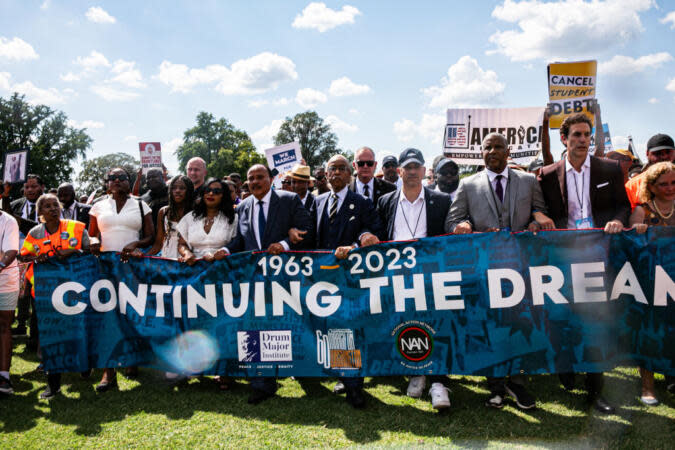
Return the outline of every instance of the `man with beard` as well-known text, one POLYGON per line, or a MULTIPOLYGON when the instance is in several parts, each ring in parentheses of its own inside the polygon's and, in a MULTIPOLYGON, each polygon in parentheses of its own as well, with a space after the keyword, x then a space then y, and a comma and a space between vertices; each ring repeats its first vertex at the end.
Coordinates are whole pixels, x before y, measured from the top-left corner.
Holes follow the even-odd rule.
POLYGON ((157 226, 157 219, 160 209, 168 204, 168 189, 166 185, 162 171, 157 168, 150 168, 146 175, 146 186, 148 187, 148 191, 141 196, 141 200, 145 201, 152 211, 152 218, 155 229, 157 226))
POLYGON ((397 158, 392 155, 388 155, 383 158, 382 163, 382 169, 384 181, 385 180, 395 185, 396 185, 397 189, 401 189, 403 182, 398 173, 399 164, 397 158))
POLYGON ((456 195, 456 191, 460 181, 459 174, 459 167, 454 161, 449 158, 442 158, 437 164, 435 168, 435 178, 436 182, 435 191, 439 192, 443 192, 450 195, 451 201, 454 201, 456 195))

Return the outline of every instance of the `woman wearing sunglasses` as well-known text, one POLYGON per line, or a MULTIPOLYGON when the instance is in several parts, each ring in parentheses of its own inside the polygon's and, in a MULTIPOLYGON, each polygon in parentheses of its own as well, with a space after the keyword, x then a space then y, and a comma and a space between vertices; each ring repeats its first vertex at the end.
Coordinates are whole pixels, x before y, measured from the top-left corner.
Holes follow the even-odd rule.
MULTIPOLYGON (((90 251, 97 256, 101 251, 108 252, 120 252, 122 261, 127 261, 132 252, 140 253, 140 249, 151 245, 154 238, 154 226, 152 221, 151 210, 147 204, 139 199, 130 197, 130 177, 124 168, 114 168, 107 173, 107 190, 109 195, 93 205, 90 211, 89 235, 91 239, 90 246, 90 251)), ((97 392, 104 392, 117 385, 116 373, 114 368, 106 368, 100 383, 96 387, 97 392)), ((128 377, 135 377, 137 373, 137 367, 130 367, 125 370, 128 377)))
POLYGON ((178 236, 177 225, 181 219, 192 211, 194 203, 194 186, 191 180, 185 175, 176 175, 169 183, 169 196, 168 205, 161 208, 158 214, 158 223, 154 245, 146 254, 151 256, 156 255, 161 252, 161 256, 165 258, 177 259, 180 256, 178 252, 178 236))
MULTIPOLYGON (((66 258, 74 254, 89 250, 90 239, 84 223, 73 220, 61 219, 62 207, 56 195, 50 194, 43 194, 38 199, 36 203, 37 212, 40 224, 31 229, 25 239, 21 251, 21 260, 25 262, 40 263, 45 261, 49 258, 56 257, 60 259, 66 258)), ((60 392, 61 382, 61 373, 47 373, 48 386, 39 396, 43 399, 50 399, 60 392)), ((26 273, 26 277, 34 287, 34 268, 32 263, 26 273)), ((81 373, 84 378, 89 376, 90 370, 81 373)), ((35 294, 33 287, 32 292, 33 298, 35 294)))

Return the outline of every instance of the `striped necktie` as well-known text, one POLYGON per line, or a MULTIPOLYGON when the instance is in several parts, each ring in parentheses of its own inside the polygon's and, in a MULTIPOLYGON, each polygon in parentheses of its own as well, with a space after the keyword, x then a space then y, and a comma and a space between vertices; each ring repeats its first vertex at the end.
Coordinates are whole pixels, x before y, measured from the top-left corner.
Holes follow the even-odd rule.
POLYGON ((332 224, 334 220, 337 212, 338 200, 338 199, 337 195, 333 193, 331 196, 332 202, 329 211, 329 220, 332 224))

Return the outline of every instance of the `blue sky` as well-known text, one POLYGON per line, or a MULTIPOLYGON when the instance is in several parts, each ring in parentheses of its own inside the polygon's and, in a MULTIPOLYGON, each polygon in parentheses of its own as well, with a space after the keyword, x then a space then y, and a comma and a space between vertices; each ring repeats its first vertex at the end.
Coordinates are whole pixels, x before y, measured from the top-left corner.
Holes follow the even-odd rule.
MULTIPOLYGON (((136 1, 0 1, 0 96, 7 97, 15 90, 26 94, 29 101, 48 104, 65 112, 76 126, 86 126, 94 141, 89 158, 120 150, 138 157, 138 141, 161 141, 170 170, 178 168, 175 156, 168 154, 180 144, 183 132, 194 124, 198 111, 207 111, 248 132, 260 152, 270 145, 282 119, 312 108, 333 125, 342 148, 353 150, 365 144, 375 149, 379 157, 412 146, 422 149, 429 160, 440 153, 446 107, 500 107, 545 106, 547 99, 546 65, 550 61, 599 60, 597 97, 616 146, 626 146, 626 135, 632 135, 642 156, 647 139, 658 131, 674 135, 675 97, 675 1, 629 0, 543 2, 535 0, 405 2, 215 1, 184 2, 136 1)), ((552 132, 554 155, 560 152, 557 132, 552 132)))

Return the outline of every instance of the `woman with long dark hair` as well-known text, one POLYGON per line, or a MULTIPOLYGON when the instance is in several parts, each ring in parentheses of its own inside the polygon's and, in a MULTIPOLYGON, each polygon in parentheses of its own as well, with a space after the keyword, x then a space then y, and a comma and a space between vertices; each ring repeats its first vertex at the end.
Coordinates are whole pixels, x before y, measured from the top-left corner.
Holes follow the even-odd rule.
POLYGON ((194 202, 194 186, 191 180, 185 175, 176 175, 169 183, 169 200, 168 205, 161 208, 158 214, 157 229, 154 246, 147 253, 147 255, 156 255, 161 252, 161 257, 176 259, 180 256, 178 252, 178 235, 177 226, 179 222, 184 216, 192 211, 194 202))
POLYGON ((199 259, 210 261, 224 258, 227 254, 221 249, 235 237, 237 226, 236 215, 228 187, 222 180, 211 178, 204 185, 203 195, 200 201, 196 203, 191 214, 184 215, 177 225, 179 236, 178 252, 180 261, 192 265, 199 259))

